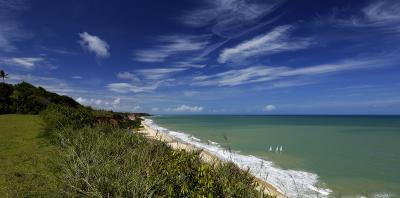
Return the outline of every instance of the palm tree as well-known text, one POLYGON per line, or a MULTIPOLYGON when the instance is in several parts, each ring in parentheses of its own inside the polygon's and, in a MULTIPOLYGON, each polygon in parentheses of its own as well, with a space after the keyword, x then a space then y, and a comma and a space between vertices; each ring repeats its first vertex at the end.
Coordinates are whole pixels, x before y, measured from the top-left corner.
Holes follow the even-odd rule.
POLYGON ((3 80, 3 84, 5 82, 5 78, 8 78, 8 74, 5 73, 4 70, 0 70, 0 78, 4 79, 3 80))

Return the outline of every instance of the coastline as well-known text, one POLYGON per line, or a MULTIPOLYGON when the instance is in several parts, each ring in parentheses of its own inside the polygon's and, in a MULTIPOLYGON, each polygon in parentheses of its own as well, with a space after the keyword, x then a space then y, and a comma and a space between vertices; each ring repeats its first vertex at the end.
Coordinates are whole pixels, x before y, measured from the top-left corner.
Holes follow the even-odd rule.
MULTIPOLYGON (((224 161, 224 159, 215 154, 214 154, 209 151, 204 149, 205 148, 200 148, 194 145, 187 142, 182 141, 177 138, 159 130, 152 128, 146 121, 151 119, 145 119, 142 123, 143 129, 137 132, 144 134, 147 137, 153 139, 165 142, 174 149, 184 150, 189 151, 195 151, 201 150, 200 157, 207 163, 220 163, 224 161)), ((282 191, 275 187, 271 184, 259 178, 253 174, 257 183, 264 188, 264 193, 274 196, 278 198, 288 198, 282 192, 282 191)))

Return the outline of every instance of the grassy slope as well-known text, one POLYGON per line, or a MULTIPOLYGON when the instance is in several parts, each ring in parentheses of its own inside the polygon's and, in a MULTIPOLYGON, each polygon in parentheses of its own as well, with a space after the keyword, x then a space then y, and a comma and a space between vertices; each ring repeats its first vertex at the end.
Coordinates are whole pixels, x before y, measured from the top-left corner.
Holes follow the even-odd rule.
POLYGON ((56 189, 53 175, 49 165, 51 158, 55 155, 53 146, 49 145, 46 140, 40 137, 41 120, 39 116, 33 115, 0 115, 0 197, 17 197, 34 196, 45 197, 51 194, 52 189, 56 189))

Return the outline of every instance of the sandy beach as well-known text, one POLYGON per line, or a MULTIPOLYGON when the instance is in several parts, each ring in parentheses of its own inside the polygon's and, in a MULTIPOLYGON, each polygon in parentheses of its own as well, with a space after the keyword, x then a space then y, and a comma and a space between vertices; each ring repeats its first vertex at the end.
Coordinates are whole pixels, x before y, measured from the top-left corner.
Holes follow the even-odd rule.
MULTIPOLYGON (((143 133, 146 137, 157 140, 164 141, 174 149, 182 149, 188 151, 200 150, 201 151, 200 155, 203 160, 208 163, 219 163, 223 161, 215 155, 202 148, 198 148, 195 146, 179 140, 163 132, 158 131, 154 129, 149 126, 144 122, 142 122, 143 127, 142 130, 138 131, 139 133, 143 133)), ((269 194, 277 197, 278 198, 286 198, 286 196, 284 195, 275 187, 259 178, 256 177, 256 182, 260 184, 260 186, 264 187, 265 194, 269 194)))

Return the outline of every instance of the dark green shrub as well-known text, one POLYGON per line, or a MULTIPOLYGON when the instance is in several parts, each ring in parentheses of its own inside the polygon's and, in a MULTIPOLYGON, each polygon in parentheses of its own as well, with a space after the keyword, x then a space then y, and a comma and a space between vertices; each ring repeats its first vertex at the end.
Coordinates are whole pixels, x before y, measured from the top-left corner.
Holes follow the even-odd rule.
POLYGON ((94 123, 94 118, 91 109, 83 107, 76 108, 62 105, 51 104, 44 110, 40 114, 44 121, 45 131, 49 132, 66 127, 78 128, 82 128, 86 125, 90 125, 94 123))
POLYGON ((0 83, 0 114, 2 114, 13 113, 12 102, 10 98, 10 96, 13 92, 14 89, 12 85, 4 83, 0 83))

